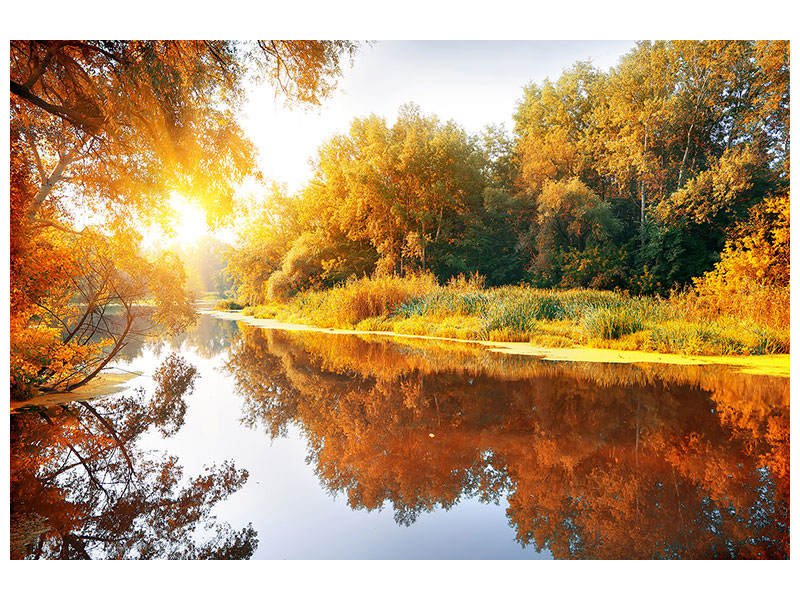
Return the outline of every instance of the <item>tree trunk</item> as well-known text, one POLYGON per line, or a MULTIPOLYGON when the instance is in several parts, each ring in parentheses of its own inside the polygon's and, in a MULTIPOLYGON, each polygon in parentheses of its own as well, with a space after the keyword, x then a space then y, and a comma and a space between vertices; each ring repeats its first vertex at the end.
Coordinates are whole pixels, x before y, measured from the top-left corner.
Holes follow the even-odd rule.
POLYGON ((679 171, 679 174, 677 188, 681 189, 685 167, 689 152, 690 146, 691 135, 695 124, 694 116, 687 134, 686 145, 681 164, 679 171))
POLYGON ((82 140, 79 145, 66 151, 60 158, 50 175, 43 181, 28 210, 26 216, 29 221, 34 219, 36 214, 53 187, 61 177, 65 168, 74 160, 78 152, 82 147, 86 140, 82 140))
POLYGON ((646 185, 644 180, 648 140, 648 132, 645 130, 642 171, 640 177, 640 242, 642 250, 645 244, 645 219, 646 197, 646 185))
POLYGON ((645 220, 645 215, 646 197, 644 177, 645 171, 648 140, 648 134, 646 130, 645 131, 642 172, 640 176, 640 224, 643 228, 645 220))
POLYGON ((66 391, 70 391, 87 383, 97 375, 115 356, 125 345, 124 341, 130 329, 135 317, 131 312, 130 306, 128 309, 128 316, 125 329, 120 336, 111 352, 106 357, 93 371, 78 383, 68 386, 66 391))

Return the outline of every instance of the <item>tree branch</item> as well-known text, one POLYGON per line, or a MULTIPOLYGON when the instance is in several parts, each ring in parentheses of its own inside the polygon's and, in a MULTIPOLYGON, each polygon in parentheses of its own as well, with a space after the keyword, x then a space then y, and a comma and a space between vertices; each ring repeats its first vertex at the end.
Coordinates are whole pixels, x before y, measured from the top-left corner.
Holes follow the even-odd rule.
POLYGON ((105 119, 86 117, 73 110, 51 104, 43 99, 35 95, 27 88, 12 80, 10 82, 10 92, 53 115, 61 118, 84 130, 91 135, 95 135, 103 125, 105 119))

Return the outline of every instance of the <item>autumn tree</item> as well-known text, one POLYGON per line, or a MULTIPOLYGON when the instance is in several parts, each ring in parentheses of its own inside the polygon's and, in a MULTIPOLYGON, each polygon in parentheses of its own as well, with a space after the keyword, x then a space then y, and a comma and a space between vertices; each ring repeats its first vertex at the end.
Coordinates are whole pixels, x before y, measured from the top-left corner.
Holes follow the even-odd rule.
POLYGON ((275 289, 312 287, 317 282, 335 283, 351 275, 370 273, 400 273, 429 269, 444 276, 452 275, 453 265, 447 255, 458 254, 458 241, 479 210, 482 185, 480 155, 473 141, 453 123, 442 124, 436 117, 423 115, 418 107, 409 105, 402 108, 394 125, 390 126, 377 116, 354 120, 348 135, 336 136, 320 148, 313 177, 301 197, 303 231, 286 251, 281 270, 273 275, 271 286, 275 289))
MULTIPOLYGON (((97 224, 93 232, 110 237, 107 243, 128 246, 136 241, 128 226, 135 223, 158 224, 167 228, 171 219, 168 198, 178 192, 200 203, 212 224, 220 222, 230 211, 236 186, 247 177, 256 176, 253 149, 235 121, 235 112, 242 102, 248 73, 252 72, 277 86, 291 103, 319 103, 334 87, 342 56, 353 53, 357 44, 341 41, 320 42, 260 41, 249 43, 210 41, 65 41, 12 41, 10 45, 11 106, 11 204, 12 346, 70 361, 72 350, 57 340, 35 313, 42 297, 69 297, 77 295, 65 289, 75 277, 60 260, 67 256, 62 249, 79 241, 61 242, 60 235, 83 236, 78 218, 89 213, 97 224)), ((187 301, 180 287, 170 292, 177 303, 187 301)))
POLYGON ((36 175, 38 188, 25 213, 29 219, 46 219, 57 206, 52 194, 60 188, 72 190, 71 201, 96 212, 100 207, 111 215, 130 214, 147 219, 165 212, 164 200, 175 190, 199 202, 215 221, 230 209, 235 183, 254 172, 252 147, 234 120, 234 111, 242 103, 248 67, 281 89, 289 102, 317 104, 332 91, 342 53, 353 53, 357 44, 340 41, 322 42, 262 41, 250 43, 215 41, 32 41, 11 43, 12 135, 24 141, 25 162, 36 175))
POLYGON ((133 338, 150 333, 156 326, 168 333, 179 331, 194 320, 194 311, 182 291, 185 276, 180 262, 174 255, 165 253, 153 260, 146 260, 138 250, 135 234, 108 238, 87 228, 79 235, 62 232, 50 237, 55 256, 59 256, 59 272, 63 278, 57 286, 47 286, 43 293, 32 298, 27 313, 16 312, 15 316, 36 324, 35 328, 20 326, 11 339, 12 396, 22 400, 32 387, 45 391, 69 391, 93 379, 133 338), (149 310, 140 306, 144 300, 152 300, 153 307, 149 310))
POLYGON ((536 251, 533 270, 543 284, 552 285, 558 282, 574 287, 611 287, 615 281, 621 282, 620 273, 614 273, 614 268, 582 265, 576 268, 572 263, 583 258, 591 256, 613 239, 620 227, 612 212, 609 204, 603 201, 577 178, 560 181, 547 180, 537 200, 536 223, 536 251))
POLYGON ((575 177, 606 202, 622 226, 619 236, 600 255, 618 256, 624 271, 630 271, 626 286, 639 291, 665 291, 676 283, 686 283, 710 268, 718 258, 730 226, 747 218, 747 210, 762 198, 784 191, 787 182, 788 132, 788 47, 785 42, 711 41, 641 42, 605 75, 580 62, 566 71, 557 82, 527 87, 516 113, 518 172, 516 178, 517 194, 531 206, 527 215, 533 230, 520 237, 521 248, 531 248, 539 230, 535 223, 536 204, 546 181, 575 177))
POLYGON ((516 184, 526 196, 536 197, 540 193, 545 182, 580 177, 589 185, 594 184, 592 170, 596 167, 591 159, 590 133, 597 99, 597 91, 603 77, 601 73, 589 63, 580 62, 564 72, 555 83, 547 79, 540 85, 533 83, 525 87, 515 116, 517 139, 517 151, 519 163, 516 184))

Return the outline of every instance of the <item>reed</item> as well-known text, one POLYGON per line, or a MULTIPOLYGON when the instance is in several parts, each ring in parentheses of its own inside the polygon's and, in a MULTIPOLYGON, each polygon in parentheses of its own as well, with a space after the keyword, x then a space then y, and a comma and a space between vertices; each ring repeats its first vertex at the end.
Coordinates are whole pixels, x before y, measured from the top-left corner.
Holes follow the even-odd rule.
POLYGON ((599 338, 605 340, 618 339, 624 335, 635 333, 644 329, 644 321, 639 311, 631 307, 622 307, 619 311, 602 307, 586 311, 582 318, 581 323, 587 334, 591 338, 599 338))
POLYGON ((325 290, 301 292, 287 303, 246 309, 251 314, 317 326, 379 331, 460 339, 478 339, 496 341, 524 341, 543 346, 566 346, 577 344, 623 349, 689 354, 757 354, 789 352, 789 329, 719 316, 713 318, 693 304, 693 297, 676 295, 667 300, 590 289, 550 290, 537 289, 522 285, 484 289, 480 278, 455 278, 442 287, 430 273, 402 278, 394 276, 366 277, 325 290))

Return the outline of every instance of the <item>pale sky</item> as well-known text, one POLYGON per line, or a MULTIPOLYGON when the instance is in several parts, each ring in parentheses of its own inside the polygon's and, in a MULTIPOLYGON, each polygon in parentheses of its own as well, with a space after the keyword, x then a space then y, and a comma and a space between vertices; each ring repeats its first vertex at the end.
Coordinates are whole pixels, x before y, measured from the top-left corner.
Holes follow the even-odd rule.
POLYGON ((413 102, 426 114, 436 114, 442 121, 453 120, 470 133, 476 133, 486 125, 504 123, 510 132, 513 128, 513 112, 522 95, 523 86, 531 82, 541 83, 545 78, 557 79, 564 70, 579 60, 591 59, 594 65, 604 71, 617 64, 620 57, 635 45, 632 41, 378 41, 372 47, 364 46, 355 57, 352 68, 346 65, 336 92, 318 109, 286 109, 270 88, 253 89, 242 124, 246 132, 259 149, 261 170, 268 179, 287 184, 291 192, 299 190, 310 179, 311 171, 308 162, 316 153, 317 148, 336 133, 346 133, 353 119, 375 113, 393 123, 402 104, 413 102))

